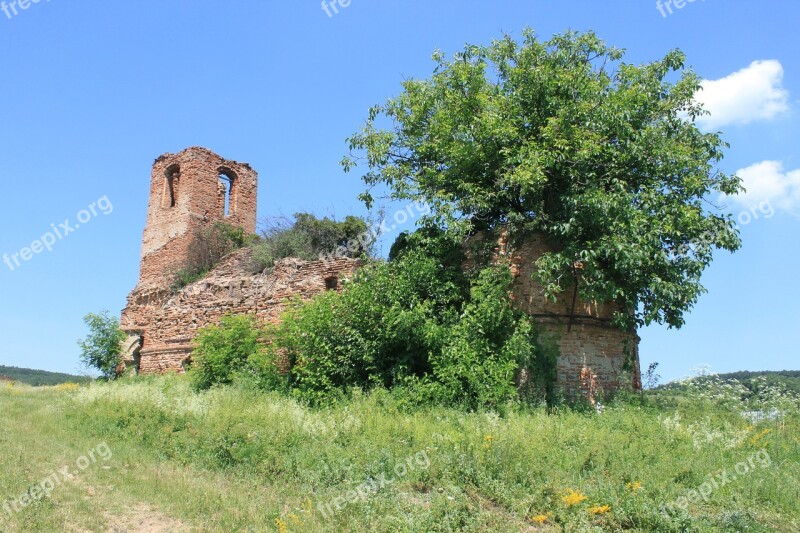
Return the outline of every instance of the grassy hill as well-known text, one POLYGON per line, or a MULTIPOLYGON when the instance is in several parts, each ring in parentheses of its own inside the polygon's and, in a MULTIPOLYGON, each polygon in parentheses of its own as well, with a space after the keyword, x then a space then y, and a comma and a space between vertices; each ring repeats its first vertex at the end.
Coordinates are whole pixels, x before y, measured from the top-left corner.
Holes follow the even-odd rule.
MULTIPOLYGON (((712 380, 727 383, 732 383, 737 382, 741 384, 750 391, 754 393, 765 386, 778 388, 791 393, 800 395, 800 371, 741 371, 737 372, 720 374, 715 374, 694 378, 694 381, 708 381, 712 380)), ((657 390, 680 390, 685 388, 685 382, 676 381, 659 386, 657 390)))
POLYGON ((665 400, 657 394, 612 401, 602 413, 560 407, 556 409, 510 407, 501 414, 438 407, 410 408, 388 393, 358 394, 325 408, 313 409, 286 397, 235 385, 194 393, 185 376, 126 378, 117 382, 38 388, 0 385, 0 531, 153 531, 404 532, 495 531, 502 532, 704 531, 800 532, 800 398, 784 409, 782 419, 754 423, 740 416, 740 410, 760 407, 723 394, 709 394, 703 399, 674 392, 665 400), (42 497, 37 485, 60 472, 65 464, 73 477, 61 479, 42 497), (39 490, 40 497, 23 506, 19 499, 39 490), (16 508, 2 509, 4 499, 16 502, 16 508))
POLYGON ((750 390, 754 390, 754 381, 758 378, 763 378, 767 385, 775 386, 779 386, 786 390, 800 394, 800 371, 760 371, 756 372, 744 371, 734 373, 720 374, 717 376, 724 381, 737 380, 750 390))
POLYGON ((49 386, 67 383, 86 383, 92 380, 90 378, 62 373, 57 373, 45 371, 5 366, 0 365, 0 379, 4 378, 34 386, 49 386))

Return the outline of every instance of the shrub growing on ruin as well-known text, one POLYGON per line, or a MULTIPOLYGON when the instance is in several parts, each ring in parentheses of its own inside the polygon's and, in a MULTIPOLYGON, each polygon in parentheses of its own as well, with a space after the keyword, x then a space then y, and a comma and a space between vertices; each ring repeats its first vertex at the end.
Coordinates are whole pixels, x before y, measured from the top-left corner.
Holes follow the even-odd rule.
POLYGON ((393 260, 365 266, 340 292, 327 293, 307 303, 299 304, 284 315, 282 324, 275 327, 273 347, 285 350, 290 357, 292 385, 297 395, 312 402, 320 402, 346 394, 354 387, 365 390, 381 387, 413 390, 419 401, 463 405, 470 408, 494 407, 517 398, 515 380, 519 367, 527 368, 531 384, 552 382, 553 358, 540 348, 534 327, 530 320, 511 306, 509 291, 512 279, 507 266, 490 266, 472 276, 462 268, 464 258, 460 243, 443 236, 436 238, 424 231, 413 235, 393 260))
POLYGON ((355 216, 348 216, 340 222, 326 217, 320 218, 308 213, 296 213, 293 220, 283 217, 277 217, 265 220, 261 237, 254 247, 254 270, 259 271, 272 267, 276 261, 290 257, 311 261, 322 258, 339 257, 360 257, 364 255, 371 255, 374 240, 371 234, 366 220, 355 216))
POLYGON ((175 273, 172 288, 177 290, 202 278, 216 266, 220 261, 233 252, 253 242, 254 236, 248 235, 242 228, 222 222, 216 222, 209 227, 198 230, 195 234, 192 245, 189 250, 187 264, 175 273))

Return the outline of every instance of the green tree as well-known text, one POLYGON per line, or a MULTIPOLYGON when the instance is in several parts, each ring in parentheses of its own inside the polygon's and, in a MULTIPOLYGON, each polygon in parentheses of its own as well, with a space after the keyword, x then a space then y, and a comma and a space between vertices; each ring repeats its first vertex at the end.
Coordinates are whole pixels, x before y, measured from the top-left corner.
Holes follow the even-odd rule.
POLYGON ((81 353, 80 357, 83 364, 91 368, 98 369, 105 378, 112 379, 116 377, 121 353, 121 344, 125 337, 125 333, 120 330, 118 319, 105 310, 98 314, 91 313, 87 315, 83 319, 90 331, 89 335, 79 342, 81 353))
POLYGON ((694 98, 701 85, 697 75, 684 67, 685 56, 677 50, 652 63, 637 65, 622 62, 623 52, 604 43, 594 34, 567 33, 542 42, 528 29, 520 43, 507 36, 486 46, 469 45, 449 60, 437 52, 431 78, 405 80, 401 95, 371 109, 364 128, 349 139, 351 154, 342 161, 346 172, 364 160, 370 170, 362 177, 368 188, 360 197, 371 207, 375 187, 387 187, 391 199, 423 201, 432 207, 431 222, 461 235, 504 228, 521 237, 530 231, 543 233, 555 247, 537 262, 537 275, 551 298, 579 283, 581 297, 619 303, 618 324, 627 327, 655 322, 681 327, 685 314, 705 290, 699 281, 715 249, 737 250, 741 244, 732 216, 718 209, 707 199, 741 192, 740 180, 716 168, 727 146, 717 133, 702 133, 694 121, 705 112, 694 98))

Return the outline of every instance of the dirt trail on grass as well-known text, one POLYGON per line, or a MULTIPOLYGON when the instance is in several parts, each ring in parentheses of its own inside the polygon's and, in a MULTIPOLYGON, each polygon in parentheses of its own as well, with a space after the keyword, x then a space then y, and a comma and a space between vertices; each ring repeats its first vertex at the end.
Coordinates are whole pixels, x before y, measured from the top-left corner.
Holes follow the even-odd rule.
POLYGON ((166 516, 159 512, 153 510, 145 504, 139 504, 124 515, 120 516, 111 516, 107 517, 108 527, 107 533, 182 533, 190 531, 192 529, 178 521, 166 516))
MULTIPOLYGON (((115 514, 106 510, 103 513, 106 523, 106 527, 103 533, 184 533, 193 530, 178 520, 167 516, 159 511, 155 510, 145 503, 138 503, 119 514, 115 514)), ((77 478, 76 483, 85 487, 86 491, 86 499, 96 499, 98 495, 97 489, 77 478)), ((75 533, 96 533, 80 528, 74 528, 75 533)))

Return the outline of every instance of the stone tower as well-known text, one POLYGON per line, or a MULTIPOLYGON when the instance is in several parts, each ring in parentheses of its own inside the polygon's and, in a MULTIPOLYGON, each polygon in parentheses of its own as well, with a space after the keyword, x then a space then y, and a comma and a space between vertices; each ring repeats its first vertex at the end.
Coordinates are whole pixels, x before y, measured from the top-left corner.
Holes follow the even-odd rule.
POLYGON ((204 148, 192 147, 175 154, 164 154, 155 161, 151 175, 148 211, 142 246, 140 274, 138 288, 153 287, 169 287, 174 272, 186 266, 190 248, 197 231, 220 220, 242 228, 249 233, 254 233, 256 225, 257 174, 249 165, 227 160, 204 148))
POLYGON ((199 326, 195 319, 188 317, 188 324, 180 321, 166 322, 159 313, 174 295, 171 286, 176 272, 187 265, 190 250, 198 231, 220 221, 243 228, 246 232, 254 233, 256 225, 257 185, 257 174, 248 164, 226 160, 206 148, 192 147, 175 154, 165 154, 156 159, 151 172, 147 219, 144 231, 138 284, 128 298, 128 303, 121 316, 120 327, 129 335, 123 346, 124 366, 153 371, 169 369, 180 370, 192 352, 190 330, 199 326))

